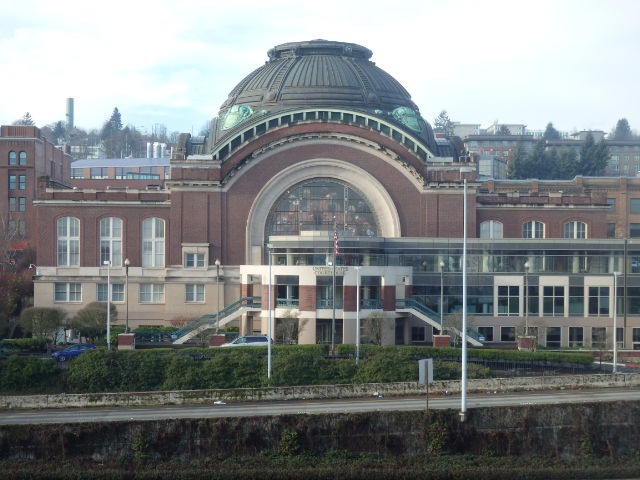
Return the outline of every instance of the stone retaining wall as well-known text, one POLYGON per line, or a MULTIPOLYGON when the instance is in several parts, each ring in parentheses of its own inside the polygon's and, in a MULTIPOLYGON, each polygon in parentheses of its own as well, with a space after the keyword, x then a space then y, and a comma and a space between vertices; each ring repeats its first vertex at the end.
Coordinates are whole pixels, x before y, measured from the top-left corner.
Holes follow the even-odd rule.
MULTIPOLYGON (((68 408, 74 407, 176 405, 189 404, 206 404, 216 400, 243 401, 313 399, 336 398, 354 398, 371 396, 377 393, 387 396, 417 395, 425 393, 425 387, 414 382, 400 382, 396 383, 306 386, 245 389, 224 389, 142 392, 40 395, 18 396, 0 396, 0 409, 68 408)), ((467 392, 492 392, 525 391, 610 387, 640 387, 640 373, 608 374, 480 379, 471 379, 467 381, 467 392)), ((431 384, 429 390, 431 394, 456 393, 460 391, 460 381, 438 381, 431 384)))

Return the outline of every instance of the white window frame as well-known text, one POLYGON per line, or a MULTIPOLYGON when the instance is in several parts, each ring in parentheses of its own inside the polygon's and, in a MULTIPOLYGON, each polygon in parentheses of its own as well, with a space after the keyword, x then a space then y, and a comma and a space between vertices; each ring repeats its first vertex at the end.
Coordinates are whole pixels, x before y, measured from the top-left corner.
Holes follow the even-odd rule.
MULTIPOLYGON (((125 300, 124 287, 124 283, 111 283, 111 302, 123 303, 125 300)), ((97 284, 96 297, 97 301, 102 302, 107 302, 107 298, 108 296, 107 292, 108 286, 105 282, 97 284)))
POLYGON ((545 223, 534 220, 530 221, 526 222, 523 225, 522 237, 525 238, 535 239, 536 238, 545 238, 546 234, 545 229, 545 223))
POLYGON ((185 252, 185 260, 184 264, 185 268, 204 268, 205 266, 206 255, 204 253, 190 252, 185 252))
POLYGON ((82 284, 75 282, 58 282, 54 284, 54 302, 59 303, 78 303, 82 302, 82 284))
POLYGON ((143 304, 164 303, 164 285, 156 283, 149 283, 145 284, 140 284, 139 295, 139 302, 143 304))
POLYGON ((185 303, 205 303, 205 284, 185 284, 185 303))
POLYGON ((492 238, 499 239, 503 238, 503 226, 502 222, 494 220, 489 220, 481 222, 480 227, 480 238, 492 238))
POLYGON ((588 227, 586 223, 581 221, 571 221, 564 224, 564 237, 571 239, 584 239, 588 238, 588 227))
POLYGON ((123 220, 117 217, 107 217, 101 219, 99 226, 100 240, 99 244, 100 252, 100 265, 104 265, 104 261, 109 261, 112 267, 118 267, 122 266, 122 232, 123 220))
POLYGON ((80 265, 80 220, 75 217, 67 216, 59 218, 56 223, 57 229, 57 265, 60 267, 74 267, 80 265))
POLYGON ((165 267, 165 247, 166 223, 164 219, 156 217, 151 217, 143 220, 142 230, 143 234, 142 243, 142 267, 165 267))

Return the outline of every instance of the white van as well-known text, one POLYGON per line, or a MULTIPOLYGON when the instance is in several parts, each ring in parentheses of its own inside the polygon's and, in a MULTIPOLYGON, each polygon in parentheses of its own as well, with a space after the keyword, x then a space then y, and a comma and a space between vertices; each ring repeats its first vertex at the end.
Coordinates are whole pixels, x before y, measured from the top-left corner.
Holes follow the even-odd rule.
POLYGON ((268 346, 269 342, 268 336, 264 335, 249 335, 245 336, 241 336, 235 339, 234 341, 220 345, 222 347, 229 347, 252 346, 268 346))

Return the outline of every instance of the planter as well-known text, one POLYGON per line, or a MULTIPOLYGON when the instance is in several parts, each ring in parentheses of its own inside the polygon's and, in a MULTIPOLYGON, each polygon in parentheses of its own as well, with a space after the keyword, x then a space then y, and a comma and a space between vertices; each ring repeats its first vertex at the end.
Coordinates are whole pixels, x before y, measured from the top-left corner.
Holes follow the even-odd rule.
POLYGON ((433 335, 433 343, 434 347, 450 347, 451 345, 451 336, 449 335, 433 335))
POLYGON ((209 339, 209 347, 217 347, 225 343, 227 343, 227 340, 225 334, 219 334, 217 335, 212 335, 209 339))
POLYGON ((118 335, 118 350, 131 350, 135 349, 135 333, 123 333, 118 335))
POLYGON ((535 352, 537 344, 537 340, 535 336, 517 336, 518 344, 518 350, 522 351, 535 352))

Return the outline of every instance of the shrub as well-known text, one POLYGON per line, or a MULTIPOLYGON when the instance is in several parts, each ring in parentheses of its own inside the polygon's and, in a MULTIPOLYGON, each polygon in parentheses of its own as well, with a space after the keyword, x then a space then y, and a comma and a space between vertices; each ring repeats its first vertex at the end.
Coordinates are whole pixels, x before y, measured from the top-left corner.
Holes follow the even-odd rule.
POLYGON ((48 393, 57 391, 61 383, 62 373, 53 360, 44 360, 31 356, 11 356, 7 361, 0 365, 0 391, 4 393, 48 393))

